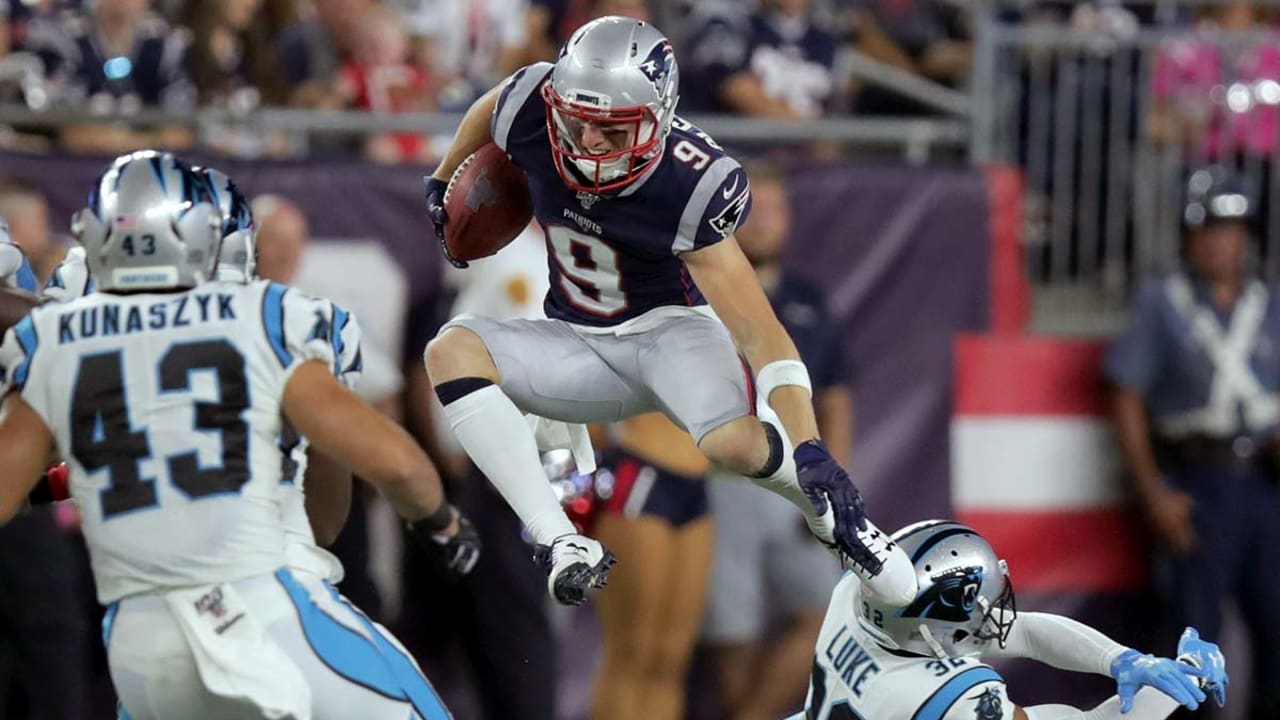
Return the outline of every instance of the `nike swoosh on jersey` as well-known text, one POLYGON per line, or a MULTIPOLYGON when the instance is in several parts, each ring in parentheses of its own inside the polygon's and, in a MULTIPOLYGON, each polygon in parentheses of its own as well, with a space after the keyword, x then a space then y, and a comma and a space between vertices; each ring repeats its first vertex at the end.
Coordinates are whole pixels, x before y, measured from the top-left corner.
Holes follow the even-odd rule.
POLYGON ((734 183, 730 187, 723 191, 722 195, 725 200, 728 200, 732 198, 734 192, 736 191, 738 183, 738 178, 734 177, 734 183))

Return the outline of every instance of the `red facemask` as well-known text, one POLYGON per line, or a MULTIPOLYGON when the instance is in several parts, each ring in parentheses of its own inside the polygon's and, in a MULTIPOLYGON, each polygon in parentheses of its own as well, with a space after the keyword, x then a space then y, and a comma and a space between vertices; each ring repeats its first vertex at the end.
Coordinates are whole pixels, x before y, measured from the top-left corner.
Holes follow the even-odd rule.
POLYGON ((547 109, 547 125, 556 168, 566 186, 575 191, 599 194, 620 190, 643 176, 661 158, 658 120, 652 109, 643 105, 602 110, 580 102, 572 102, 557 93, 548 82, 541 90, 547 109), (597 154, 589 153, 580 145, 581 129, 588 123, 600 126, 606 137, 615 132, 625 133, 622 147, 597 154))

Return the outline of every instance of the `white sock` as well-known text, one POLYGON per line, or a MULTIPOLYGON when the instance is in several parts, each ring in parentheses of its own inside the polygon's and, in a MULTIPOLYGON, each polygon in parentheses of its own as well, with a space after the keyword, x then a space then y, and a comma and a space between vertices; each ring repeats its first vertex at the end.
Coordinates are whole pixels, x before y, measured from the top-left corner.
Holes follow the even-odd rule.
POLYGON ((784 458, 782 463, 774 473, 765 477, 751 478, 752 482, 784 498, 796 506, 804 516, 808 525, 817 536, 828 543, 832 540, 833 518, 828 508, 828 514, 823 516, 816 515, 813 505, 803 491, 798 480, 798 473, 792 450, 791 442, 780 420, 768 408, 762 408, 759 412, 760 421, 773 425, 781 437, 784 449, 784 458))
POLYGON ((562 509, 544 472, 533 434, 520 411, 496 385, 489 385, 466 395, 444 406, 444 412, 458 441, 483 474, 489 479, 520 518, 537 543, 549 545, 556 537, 577 532, 562 509))
POLYGON ((759 409, 759 421, 773 426, 780 436, 784 450, 783 462, 770 476, 750 478, 754 483, 779 495, 791 502, 807 516, 813 515, 813 508, 800 486, 795 461, 793 455, 791 442, 780 420, 767 408, 759 409))

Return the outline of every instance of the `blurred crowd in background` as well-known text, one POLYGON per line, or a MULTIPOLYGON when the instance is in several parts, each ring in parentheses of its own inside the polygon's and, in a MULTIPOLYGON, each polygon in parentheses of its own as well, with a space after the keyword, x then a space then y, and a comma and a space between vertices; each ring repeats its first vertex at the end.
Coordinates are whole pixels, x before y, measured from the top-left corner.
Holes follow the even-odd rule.
MULTIPOLYGON (((227 0, 221 3, 174 0, 8 0, 0 5, 8 24, 0 29, 0 55, 32 53, 39 63, 10 67, 11 101, 23 94, 30 106, 76 108, 97 114, 134 112, 146 108, 185 113, 197 107, 223 109, 234 116, 262 107, 369 110, 378 112, 459 111, 510 72, 530 62, 552 60, 570 32, 590 16, 609 13, 648 16, 673 39, 683 71, 682 109, 775 118, 812 118, 850 113, 909 114, 925 110, 858 84, 845 66, 846 50, 855 48, 902 69, 951 86, 963 86, 972 60, 963 3, 940 0, 765 0, 758 4, 733 0, 647 2, 643 0, 227 0)), ((279 154, 285 149, 278 139, 205 127, 199 135, 163 125, 146 134, 121 128, 106 132, 68 128, 53 137, 5 138, 7 144, 38 148, 44 142, 75 150, 112 151, 157 144, 179 147, 196 142, 239 155, 279 154)), ((378 161, 431 161, 440 145, 408 132, 370 138, 359 150, 378 161)))

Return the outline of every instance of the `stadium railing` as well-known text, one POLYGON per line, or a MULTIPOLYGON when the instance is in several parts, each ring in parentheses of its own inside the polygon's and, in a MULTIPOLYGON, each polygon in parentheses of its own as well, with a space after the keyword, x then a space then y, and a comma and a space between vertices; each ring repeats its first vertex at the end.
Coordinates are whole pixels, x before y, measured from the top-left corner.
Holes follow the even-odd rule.
MULTIPOLYGON (((1090 335, 1111 333, 1123 322, 1130 293, 1145 276, 1177 266, 1186 181, 1192 169, 1214 163, 1232 167, 1260 201, 1255 261, 1269 278, 1280 276, 1280 250, 1269 238, 1280 238, 1280 188, 1280 33, 1270 31, 1198 32, 1188 25, 1149 27, 1111 22, 1087 31, 1003 20, 992 3, 975 8, 974 114, 971 156, 975 162, 1011 163, 1024 170, 1024 239, 1028 273, 1034 289, 1034 318, 1038 330, 1090 335), (1171 70, 1171 47, 1221 59, 1222 79, 1199 85, 1171 70), (1235 68, 1256 60, 1261 51, 1273 65, 1247 80, 1235 68)), ((1157 3, 1169 6, 1199 4, 1184 2, 1157 3)))

